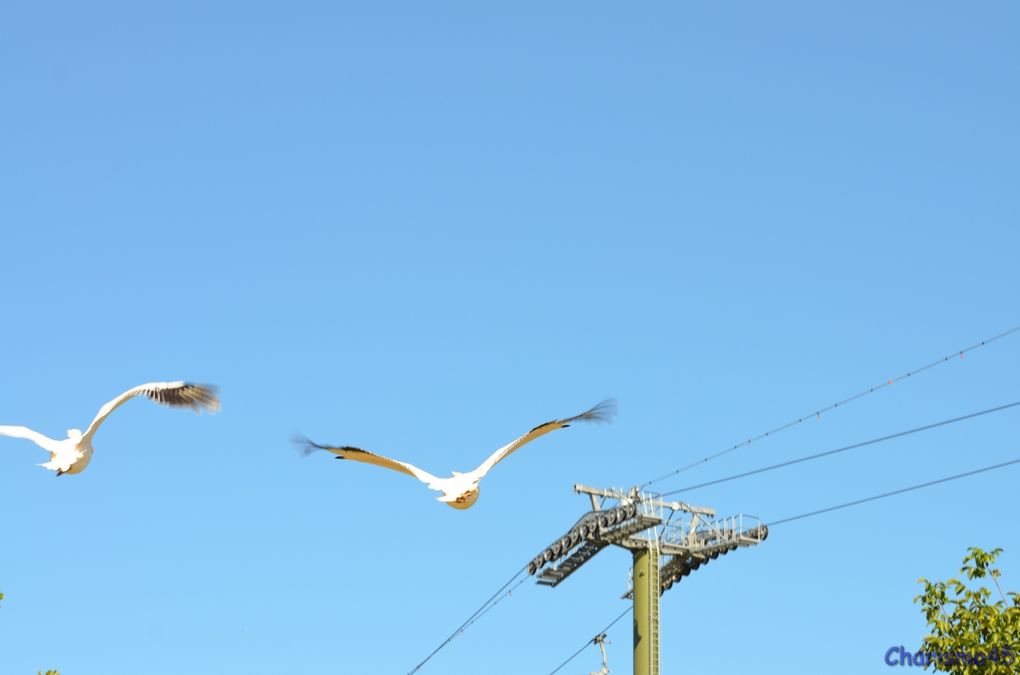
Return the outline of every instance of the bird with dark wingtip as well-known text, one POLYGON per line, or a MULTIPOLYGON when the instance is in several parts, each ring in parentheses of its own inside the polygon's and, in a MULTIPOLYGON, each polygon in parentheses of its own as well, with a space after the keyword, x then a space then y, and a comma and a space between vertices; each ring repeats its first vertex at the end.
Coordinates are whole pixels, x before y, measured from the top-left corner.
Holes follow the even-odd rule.
POLYGON ((205 411, 213 413, 220 409, 220 403, 215 387, 178 381, 148 383, 130 389, 104 405, 84 433, 74 428, 67 430, 68 438, 61 440, 53 439, 24 426, 0 426, 0 435, 30 440, 51 454, 50 461, 40 464, 44 468, 55 471, 57 475, 80 473, 86 468, 93 454, 92 440, 99 427, 114 410, 133 397, 143 395, 156 402, 167 406, 191 408, 197 412, 205 411))
POLYGON ((616 413, 616 401, 609 399, 582 413, 568 418, 553 420, 537 426, 530 431, 492 453, 482 464, 472 471, 464 473, 453 471, 450 478, 440 478, 409 463, 392 459, 354 447, 322 445, 301 437, 294 438, 306 454, 320 449, 336 454, 338 459, 348 459, 375 465, 413 476, 431 489, 443 493, 437 500, 457 509, 467 509, 477 501, 479 494, 479 483, 494 466, 519 448, 533 440, 554 430, 565 428, 576 422, 608 422, 616 413))

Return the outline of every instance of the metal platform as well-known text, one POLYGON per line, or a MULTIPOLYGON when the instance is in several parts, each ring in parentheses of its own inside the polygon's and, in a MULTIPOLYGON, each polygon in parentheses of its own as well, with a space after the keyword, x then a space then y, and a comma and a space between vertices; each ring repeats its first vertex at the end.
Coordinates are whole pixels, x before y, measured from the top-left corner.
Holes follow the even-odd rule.
MULTIPOLYGON (((637 551, 654 546, 665 561, 658 573, 660 594, 706 563, 738 548, 756 545, 767 537, 768 529, 756 517, 743 515, 715 518, 715 509, 694 506, 678 501, 664 501, 658 494, 641 492, 636 488, 629 490, 591 488, 575 484, 575 492, 586 494, 591 498, 592 510, 582 515, 569 530, 533 558, 526 569, 541 586, 556 587, 607 546, 613 545, 637 551), (615 506, 604 508, 608 500, 617 501, 615 506)), ((623 596, 632 597, 632 590, 623 596)))

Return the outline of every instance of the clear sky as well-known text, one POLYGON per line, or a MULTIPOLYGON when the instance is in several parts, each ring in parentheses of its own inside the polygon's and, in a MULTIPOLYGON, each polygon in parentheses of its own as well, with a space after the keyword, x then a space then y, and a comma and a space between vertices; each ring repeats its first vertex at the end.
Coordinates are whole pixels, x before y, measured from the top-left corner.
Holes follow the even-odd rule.
MULTIPOLYGON (((0 10, 0 355, 0 424, 23 424, 54 436, 87 424, 101 404, 134 384, 178 378, 221 385, 223 412, 209 418, 133 400, 104 425, 87 472, 59 478, 33 465, 47 456, 25 440, 0 441, 0 673, 59 668, 66 675, 217 673, 405 673, 587 507, 572 484, 632 486, 1019 323, 1020 9, 1015 2, 438 3, 8 2, 0 10), (621 403, 614 425, 573 427, 537 440, 491 472, 473 509, 454 512, 409 477, 322 455, 301 459, 288 442, 293 433, 397 456, 438 473, 470 469, 496 448, 544 420, 574 414, 611 395, 621 403)), ((1004 586, 1020 591, 1019 466, 778 528, 761 547, 732 553, 693 575, 662 597, 662 672, 881 672, 889 645, 915 645, 924 631, 916 578, 954 576, 967 546, 1003 547, 1004 586)), ((769 520, 1019 457, 1016 410, 683 496, 689 502, 769 520)), ((666 490, 1015 400, 1020 370, 1020 333, 660 485, 666 490)), ((546 674, 625 607, 629 555, 609 549, 556 590, 525 584, 426 665, 423 674, 546 674)), ((631 673, 629 618, 610 633, 610 669, 631 673)), ((599 669, 594 647, 560 671, 574 675, 599 669)))

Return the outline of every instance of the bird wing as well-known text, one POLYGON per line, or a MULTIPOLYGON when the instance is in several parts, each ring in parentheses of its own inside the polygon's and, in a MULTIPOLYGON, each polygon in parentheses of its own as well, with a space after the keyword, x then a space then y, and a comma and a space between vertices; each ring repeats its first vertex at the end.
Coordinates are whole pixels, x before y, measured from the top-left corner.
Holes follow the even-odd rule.
POLYGON ((90 440, 99 427, 114 410, 133 397, 143 395, 158 403, 173 407, 187 407, 199 412, 204 410, 213 414, 220 409, 220 403, 215 387, 178 381, 176 382, 156 382, 140 385, 130 389, 104 405, 91 423, 83 438, 90 440))
POLYGON ((33 430, 23 426, 0 426, 0 436, 5 436, 26 439, 31 441, 42 448, 50 452, 55 452, 60 445, 60 441, 53 439, 33 430))
POLYGON ((612 398, 599 403, 590 409, 578 415, 572 417, 550 421, 537 426, 530 431, 494 452, 476 469, 472 473, 477 481, 481 479, 499 462, 524 445, 537 438, 554 430, 567 427, 575 421, 596 422, 608 422, 616 413, 616 402, 612 398))
POLYGON ((434 489, 441 490, 441 488, 435 486, 441 482, 439 478, 411 464, 382 456, 351 446, 333 446, 317 444, 306 438, 296 437, 295 442, 301 446, 303 453, 308 454, 317 450, 323 450, 335 454, 338 459, 347 459, 375 465, 410 475, 434 489))

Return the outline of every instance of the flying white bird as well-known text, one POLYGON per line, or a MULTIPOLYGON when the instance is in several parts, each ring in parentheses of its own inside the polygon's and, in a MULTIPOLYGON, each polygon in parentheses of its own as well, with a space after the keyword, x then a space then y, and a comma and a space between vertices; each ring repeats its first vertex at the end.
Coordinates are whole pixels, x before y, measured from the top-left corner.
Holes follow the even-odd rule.
POLYGON ((606 400, 585 412, 569 418, 550 421, 540 425, 496 451, 477 468, 467 473, 453 471, 451 478, 439 478, 411 464, 381 456, 358 448, 347 446, 338 447, 317 444, 304 437, 296 437, 295 442, 299 443, 306 455, 320 449, 336 454, 338 459, 349 459, 367 463, 411 475, 427 485, 430 489, 444 493, 437 500, 457 509, 467 509, 477 501, 479 494, 479 483, 496 464, 527 443, 551 431, 567 427, 574 421, 601 422, 610 420, 615 413, 616 407, 615 400, 606 400))
POLYGON ((68 439, 56 440, 23 426, 0 426, 0 435, 30 440, 51 454, 50 461, 38 465, 54 471, 58 475, 79 473, 85 469, 93 454, 92 440, 99 427, 114 410, 133 397, 143 395, 158 403, 173 407, 187 407, 199 412, 203 410, 213 413, 220 409, 220 403, 214 387, 177 381, 179 382, 157 382, 140 385, 125 392, 102 407, 84 434, 78 429, 68 429, 68 439))

